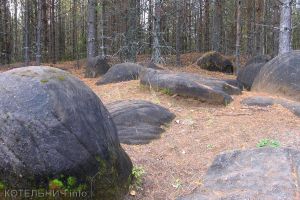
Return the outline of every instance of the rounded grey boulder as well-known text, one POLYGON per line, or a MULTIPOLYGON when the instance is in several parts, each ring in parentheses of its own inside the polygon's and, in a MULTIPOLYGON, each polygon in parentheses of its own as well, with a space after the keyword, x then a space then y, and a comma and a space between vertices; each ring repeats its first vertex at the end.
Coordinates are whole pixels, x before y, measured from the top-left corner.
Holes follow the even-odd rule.
POLYGON ((271 60, 271 56, 267 55, 259 55, 257 56, 256 56, 247 61, 247 62, 243 68, 239 70, 237 77, 237 80, 245 89, 250 90, 251 90, 253 83, 255 79, 259 73, 261 69, 267 62, 271 60))
POLYGON ((88 78, 96 78, 97 76, 105 74, 109 69, 110 67, 106 58, 101 56, 96 56, 98 57, 95 57, 88 59, 87 67, 85 73, 85 77, 88 78))
POLYGON ((276 57, 263 66, 255 80, 253 84, 252 91, 264 92, 269 93, 269 94, 282 96, 296 101, 300 101, 300 51, 294 51, 287 53, 283 54, 276 57))
POLYGON ((102 85, 111 83, 115 83, 133 80, 137 80, 139 78, 139 74, 143 67, 143 66, 133 63, 120 63, 122 64, 117 64, 111 67, 108 71, 96 84, 98 85, 102 85))
MULTIPOLYGON (((83 82, 64 71, 54 68, 33 66, 15 69, 0 74, 0 139, 1 143, 0 150, 0 179, 6 186, 13 188, 48 188, 49 180, 61 177, 75 177, 78 182, 90 186, 90 178, 93 177, 93 190, 99 198, 114 199, 126 190, 132 167, 131 161, 120 145, 115 126, 107 110, 97 96, 83 82)), ((62 182, 67 181, 62 178, 62 182)))

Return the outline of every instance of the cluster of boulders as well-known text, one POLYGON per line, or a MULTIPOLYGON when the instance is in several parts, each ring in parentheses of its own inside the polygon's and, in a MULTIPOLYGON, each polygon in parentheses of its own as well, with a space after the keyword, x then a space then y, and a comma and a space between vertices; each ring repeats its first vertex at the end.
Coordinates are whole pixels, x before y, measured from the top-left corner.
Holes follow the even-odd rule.
POLYGON ((127 191, 132 178, 132 162, 119 143, 132 144, 145 144, 159 138, 165 126, 175 118, 174 114, 164 107, 145 101, 125 101, 115 102, 104 106, 96 94, 80 80, 64 70, 48 67, 33 66, 14 69, 0 74, 1 93, 0 104, 0 138, 1 142, 0 153, 0 182, 2 188, 15 189, 40 189, 57 190, 67 192, 77 192, 83 190, 84 198, 89 199, 95 197, 103 199, 121 199, 127 191))
MULTIPOLYGON (((104 106, 96 94, 81 81, 67 72, 56 68, 31 66, 0 73, 0 159, 0 178, 1 188, 24 189, 54 189, 70 191, 88 190, 86 199, 91 199, 95 196, 102 199, 120 199, 127 192, 132 174, 132 162, 119 143, 145 144, 160 137, 166 125, 174 119, 175 115, 165 108, 147 101, 135 100, 113 102, 104 106)), ((105 84, 140 79, 140 83, 155 90, 171 95, 173 94, 195 98, 205 102, 228 105, 233 99, 231 95, 241 94, 241 85, 247 89, 282 97, 253 97, 245 99, 242 103, 249 106, 268 106, 279 103, 300 117, 300 51, 294 51, 272 59, 268 56, 261 56, 251 59, 239 73, 237 80, 224 80, 187 73, 177 73, 165 70, 152 63, 141 64, 127 63, 109 66, 106 58, 99 57, 89 60, 86 77, 96 77, 104 74, 96 84, 105 84)), ((207 172, 203 186, 191 194, 179 199, 293 199, 298 192, 300 161, 300 151, 282 148, 272 149, 264 148, 244 151, 235 151, 219 155, 207 172)), ((216 52, 208 52, 195 63, 204 69, 232 73, 233 65, 229 60, 216 52)))

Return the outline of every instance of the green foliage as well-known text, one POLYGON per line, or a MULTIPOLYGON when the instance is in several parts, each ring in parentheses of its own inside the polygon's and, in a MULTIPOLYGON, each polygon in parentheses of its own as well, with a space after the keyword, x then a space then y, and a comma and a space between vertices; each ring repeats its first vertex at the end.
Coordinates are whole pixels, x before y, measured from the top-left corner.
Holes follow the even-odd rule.
POLYGON ((68 177, 67 180, 67 186, 71 188, 72 188, 76 185, 77 181, 78 180, 74 177, 68 177))
POLYGON ((61 174, 60 179, 54 179, 49 182, 49 189, 52 190, 64 190, 68 191, 73 192, 83 191, 87 189, 87 185, 85 184, 79 184, 79 186, 76 178, 71 176, 66 179, 64 175, 62 175, 61 174))
POLYGON ((167 95, 171 96, 172 94, 171 90, 168 88, 164 88, 160 90, 162 93, 167 95))
POLYGON ((40 82, 44 84, 48 82, 48 80, 46 79, 42 79, 40 82))
POLYGON ((64 185, 62 181, 58 179, 53 179, 55 180, 51 180, 49 183, 49 189, 53 190, 57 190, 65 188, 64 187, 64 185))
POLYGON ((281 146, 279 141, 275 140, 265 139, 261 139, 257 145, 257 147, 261 148, 264 147, 270 147, 277 148, 281 146))
POLYGON ((58 76, 57 79, 61 81, 64 81, 65 79, 65 77, 63 76, 58 76))
POLYGON ((132 170, 132 179, 133 177, 132 181, 133 181, 131 186, 135 188, 140 188, 142 184, 142 179, 145 173, 145 170, 143 168, 138 166, 134 166, 132 170))
POLYGON ((1 181, 0 182, 0 191, 2 191, 6 188, 5 184, 1 181))

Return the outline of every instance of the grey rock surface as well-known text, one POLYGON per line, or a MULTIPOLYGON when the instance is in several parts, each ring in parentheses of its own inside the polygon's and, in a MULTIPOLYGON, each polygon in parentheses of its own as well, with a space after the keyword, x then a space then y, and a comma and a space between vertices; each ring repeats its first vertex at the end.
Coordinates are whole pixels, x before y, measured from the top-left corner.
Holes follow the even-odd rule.
POLYGON ((213 163, 210 167, 205 177, 203 186, 196 190, 191 194, 177 199, 182 200, 259 200, 298 200, 300 193, 299 183, 300 163, 300 152, 297 150, 282 148, 262 148, 258 149, 239 151, 239 150, 221 154, 216 157, 213 163))
POLYGON ((253 91, 264 92, 274 95, 279 95, 283 97, 291 99, 291 100, 300 101, 300 51, 291 51, 293 52, 283 54, 276 57, 263 66, 255 80, 252 87, 253 91))
POLYGON ((267 97, 255 96, 257 97, 251 97, 244 99, 241 103, 245 105, 252 106, 257 106, 262 107, 271 106, 275 104, 278 104, 284 107, 289 110, 297 116, 300 117, 300 103, 298 102, 290 101, 288 100, 275 98, 267 97))
POLYGON ((106 106, 111 115, 114 122, 117 128, 119 137, 121 143, 130 144, 146 144, 150 142, 155 139, 159 139, 161 137, 161 133, 164 132, 164 128, 162 126, 166 125, 172 121, 175 117, 175 115, 165 108, 161 106, 154 104, 150 102, 139 100, 130 100, 126 101, 119 101, 111 103, 106 106))
POLYGON ((110 66, 106 58, 101 56, 96 56, 98 57, 91 58, 88 60, 87 67, 85 73, 85 77, 88 78, 95 78, 106 73, 109 70, 110 66))
POLYGON ((117 64, 111 67, 106 74, 102 77, 100 79, 96 84, 98 85, 102 85, 111 83, 115 83, 133 80, 137 80, 139 78, 139 74, 143 67, 143 66, 133 63, 120 63, 122 64, 117 64))
POLYGON ((49 180, 63 175, 75 177, 81 182, 90 186, 89 177, 95 177, 94 189, 99 197, 108 199, 115 198, 106 192, 113 188, 116 196, 119 190, 126 190, 128 179, 131 174, 132 164, 129 158, 120 145, 115 126, 108 112, 96 94, 81 81, 67 72, 55 68, 31 66, 0 73, 0 138, 1 143, 0 150, 0 178, 7 186, 15 188, 47 188, 49 180))
POLYGON ((148 86, 156 90, 168 90, 169 93, 176 94, 189 97, 196 98, 202 101, 206 101, 206 102, 226 105, 233 101, 232 95, 236 95, 241 94, 241 90, 237 87, 230 84, 229 81, 226 81, 213 78, 203 77, 198 75, 187 73, 177 73, 166 71, 162 71, 150 69, 147 69, 142 71, 140 78, 141 84, 148 86))

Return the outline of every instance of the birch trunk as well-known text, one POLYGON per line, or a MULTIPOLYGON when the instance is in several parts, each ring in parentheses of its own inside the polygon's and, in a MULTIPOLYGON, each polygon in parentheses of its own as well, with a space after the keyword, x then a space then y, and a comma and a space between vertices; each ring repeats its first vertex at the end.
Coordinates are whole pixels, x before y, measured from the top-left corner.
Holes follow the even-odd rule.
POLYGON ((281 9, 280 30, 279 47, 279 54, 283 54, 291 51, 291 37, 292 29, 291 24, 292 6, 292 0, 285 0, 282 2, 281 9))
POLYGON ((95 0, 89 0, 88 3, 88 26, 87 51, 87 55, 88 59, 89 59, 95 56, 95 8, 96 4, 95 0))
POLYGON ((155 0, 155 7, 154 20, 154 24, 153 41, 153 49, 152 58, 151 60, 155 63, 161 63, 162 61, 161 57, 160 40, 160 29, 161 11, 161 0, 155 0))

